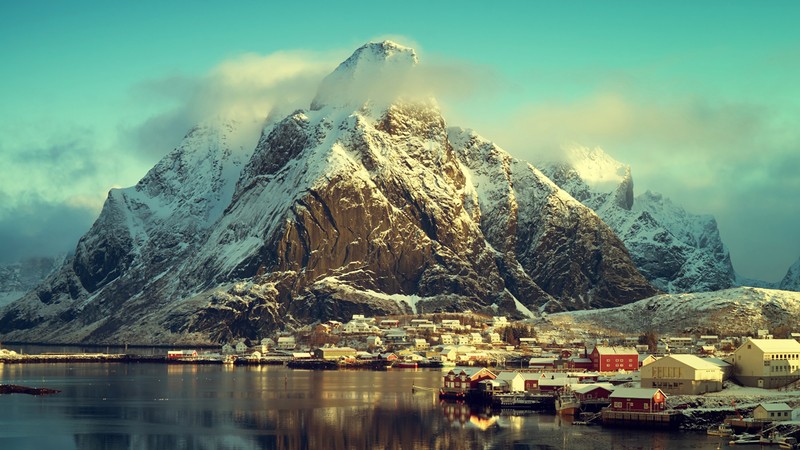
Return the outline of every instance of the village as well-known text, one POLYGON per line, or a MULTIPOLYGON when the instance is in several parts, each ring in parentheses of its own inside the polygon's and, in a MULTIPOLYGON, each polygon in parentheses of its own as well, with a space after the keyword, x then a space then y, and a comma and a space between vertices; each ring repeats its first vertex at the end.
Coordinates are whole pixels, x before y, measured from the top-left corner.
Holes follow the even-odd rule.
POLYGON ((443 372, 438 386, 408 386, 412 391, 435 393, 442 401, 469 406, 467 410, 527 410, 556 413, 577 425, 626 426, 701 429, 734 443, 781 444, 793 449, 797 444, 793 436, 800 428, 800 334, 779 330, 786 336, 775 336, 768 330, 754 330, 753 336, 724 336, 696 333, 673 336, 658 336, 651 332, 636 336, 599 336, 585 329, 556 327, 546 322, 511 321, 501 316, 483 316, 467 313, 375 318, 355 315, 347 322, 328 321, 291 333, 283 333, 257 341, 237 340, 212 351, 200 349, 169 350, 166 356, 139 356, 128 354, 20 355, 6 349, 0 350, 0 360, 7 362, 164 362, 178 364, 286 365, 298 369, 352 369, 399 370, 437 368, 443 372))
MULTIPOLYGON (((721 399, 726 390, 751 389, 762 393, 765 400, 752 404, 745 401, 738 404, 736 394, 720 409, 727 413, 708 428, 708 433, 731 439, 731 443, 751 443, 797 445, 793 435, 800 427, 795 407, 800 407, 800 391, 795 392, 800 379, 800 334, 787 332, 785 337, 774 336, 767 330, 755 330, 752 336, 683 335, 658 337, 651 333, 635 336, 598 337, 579 329, 562 330, 528 322, 509 322, 504 316, 479 319, 471 315, 436 315, 417 317, 373 319, 356 314, 348 323, 329 321, 297 335, 283 335, 249 346, 243 341, 223 346, 223 354, 236 354, 237 358, 253 360, 281 354, 301 368, 351 367, 359 361, 376 360, 384 362, 376 367, 400 369, 426 367, 443 367, 441 386, 412 386, 417 390, 437 390, 441 399, 504 409, 544 410, 575 418, 574 424, 590 424, 694 428, 686 419, 695 415, 704 398, 721 399), (770 392, 780 393, 778 401, 770 401, 770 392)), ((704 428, 708 419, 698 421, 704 428)))

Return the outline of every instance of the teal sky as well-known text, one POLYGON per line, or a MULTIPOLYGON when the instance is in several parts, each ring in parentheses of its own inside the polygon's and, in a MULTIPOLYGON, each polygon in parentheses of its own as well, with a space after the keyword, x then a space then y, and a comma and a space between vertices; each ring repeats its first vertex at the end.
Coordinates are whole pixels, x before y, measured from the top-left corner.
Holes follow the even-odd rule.
POLYGON ((392 5, 356 2, 92 2, 34 1, 0 3, 0 160, 5 170, 0 182, 0 263, 31 255, 71 250, 96 217, 109 188, 134 185, 155 162, 177 144, 191 125, 219 107, 265 115, 271 106, 282 101, 302 102, 311 97, 317 80, 364 42, 388 37, 417 49, 423 63, 439 64, 453 81, 438 97, 449 123, 473 128, 520 158, 534 159, 557 153, 563 143, 597 146, 632 167, 636 192, 657 191, 694 213, 714 214, 737 271, 742 275, 776 282, 800 255, 800 126, 800 3, 787 1, 755 2, 511 2, 496 8, 485 2, 403 2, 392 5), (255 85, 259 95, 242 94, 255 85))

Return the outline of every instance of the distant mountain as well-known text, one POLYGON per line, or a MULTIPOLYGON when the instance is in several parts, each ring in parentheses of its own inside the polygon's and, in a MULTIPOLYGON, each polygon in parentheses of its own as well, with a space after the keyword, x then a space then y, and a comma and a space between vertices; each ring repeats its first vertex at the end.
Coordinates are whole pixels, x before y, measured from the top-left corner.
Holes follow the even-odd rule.
POLYGON ((0 265, 0 307, 18 299, 42 282, 46 277, 63 264, 66 258, 65 254, 60 256, 40 257, 35 257, 29 258, 13 263, 0 265))
POLYGON ((780 282, 778 286, 779 289, 796 291, 800 291, 800 257, 788 270, 786 275, 784 277, 780 282))
POLYGON ((538 163, 538 167, 559 186, 592 209, 613 229, 626 245, 637 268, 658 289, 670 293, 715 291, 736 286, 736 276, 731 263, 728 250, 722 242, 716 222, 712 216, 691 214, 661 195, 649 191, 634 197, 633 180, 630 168, 615 160, 599 148, 574 147, 569 149, 563 161, 538 163))
POLYGON ((616 306, 650 296, 656 292, 635 268, 622 242, 600 218, 530 165, 516 159, 472 131, 448 127, 434 100, 389 95, 392 86, 418 64, 414 50, 386 41, 362 46, 323 81, 311 107, 267 122, 257 137, 233 122, 208 123, 195 128, 134 187, 112 190, 97 221, 79 243, 74 258, 29 294, 0 311, 0 332, 4 340, 113 343, 211 343, 242 337, 256 338, 287 328, 329 319, 349 319, 351 315, 473 310, 523 317, 541 312, 616 306))
POLYGON ((731 336, 753 335, 758 329, 794 331, 800 318, 800 292, 783 291, 748 287, 739 287, 720 291, 686 294, 663 294, 619 307, 597 310, 553 314, 548 317, 550 321, 563 327, 590 328, 604 332, 619 332, 635 335, 650 331, 660 334, 698 333, 731 336))

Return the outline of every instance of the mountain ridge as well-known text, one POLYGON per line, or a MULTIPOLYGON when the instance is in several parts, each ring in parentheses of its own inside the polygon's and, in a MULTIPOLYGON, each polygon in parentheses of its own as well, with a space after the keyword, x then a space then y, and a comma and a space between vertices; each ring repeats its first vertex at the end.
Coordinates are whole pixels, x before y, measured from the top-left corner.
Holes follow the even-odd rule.
MULTIPOLYGON (((191 343, 221 342, 240 337, 254 338, 316 321, 347 318, 356 313, 376 315, 422 311, 482 310, 522 317, 538 312, 618 305, 656 293, 634 267, 623 244, 593 211, 575 200, 532 166, 516 159, 476 134, 448 126, 433 99, 405 97, 398 91, 388 104, 371 98, 318 96, 311 108, 265 124, 253 149, 231 144, 238 129, 234 124, 192 130, 182 144, 158 163, 135 187, 111 191, 98 220, 80 241, 74 258, 30 295, 0 311, 0 331, 5 339, 84 342, 191 343), (485 180, 499 180, 491 190, 485 180)), ((399 53, 403 70, 416 64, 416 55, 391 42, 362 46, 355 61, 378 65, 361 71, 368 74, 394 73, 383 63, 399 53)), ((345 71, 355 65, 342 63, 333 73, 334 81, 359 79, 345 71)))

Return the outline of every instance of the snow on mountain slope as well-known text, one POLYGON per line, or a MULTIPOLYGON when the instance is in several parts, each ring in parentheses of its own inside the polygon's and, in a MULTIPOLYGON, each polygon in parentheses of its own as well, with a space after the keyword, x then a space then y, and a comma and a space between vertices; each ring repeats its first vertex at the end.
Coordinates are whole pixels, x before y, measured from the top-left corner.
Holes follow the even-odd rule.
POLYGON ((716 222, 712 216, 691 214, 662 196, 648 191, 634 198, 632 177, 629 168, 615 161, 600 149, 575 148, 568 152, 567 162, 541 164, 542 171, 576 198, 594 210, 622 239, 639 271, 656 287, 667 292, 694 292, 711 291, 733 287, 736 282, 728 251, 721 240, 716 222))
POLYGON ((796 291, 800 291, 800 258, 788 269, 787 273, 781 281, 779 285, 779 289, 796 291))
POLYGON ((695 333, 727 335, 754 335, 757 329, 773 330, 780 327, 793 329, 800 318, 800 293, 747 287, 740 287, 713 292, 682 294, 663 294, 618 307, 600 310, 567 312, 549 315, 549 320, 558 325, 566 327, 583 327, 606 328, 628 334, 638 334, 651 331, 661 334, 695 333))
POLYGON ((399 82, 418 64, 414 51, 387 41, 364 45, 324 80, 312 107, 269 122, 248 148, 242 130, 229 123, 202 126, 189 133, 182 144, 163 159, 133 188, 112 190, 98 220, 80 242, 74 259, 30 294, 0 311, 0 330, 4 339, 73 342, 204 343, 247 337, 252 339, 292 326, 360 314, 374 315, 417 312, 483 310, 520 317, 538 309, 552 311, 618 305, 651 295, 656 291, 638 273, 618 237, 591 211, 547 179, 542 173, 472 133, 448 127, 434 100, 409 96, 392 89, 373 93, 369 88, 399 82))
POLYGON ((0 265, 0 307, 4 306, 9 303, 21 297, 26 293, 35 287, 46 277, 60 266, 66 260, 66 255, 57 255, 59 256, 29 258, 13 263, 0 265))
POLYGON ((541 288, 555 298, 541 307, 546 310, 580 309, 611 306, 624 299, 652 295, 654 291, 631 265, 629 257, 622 243, 589 208, 585 207, 530 164, 513 158, 497 146, 469 130, 450 128, 450 139, 475 190, 474 198, 467 198, 468 204, 477 200, 478 208, 472 206, 468 208, 481 211, 480 222, 487 239, 498 252, 507 256, 505 266, 511 268, 519 265, 530 278, 532 287, 524 277, 516 283, 529 289, 541 288))

